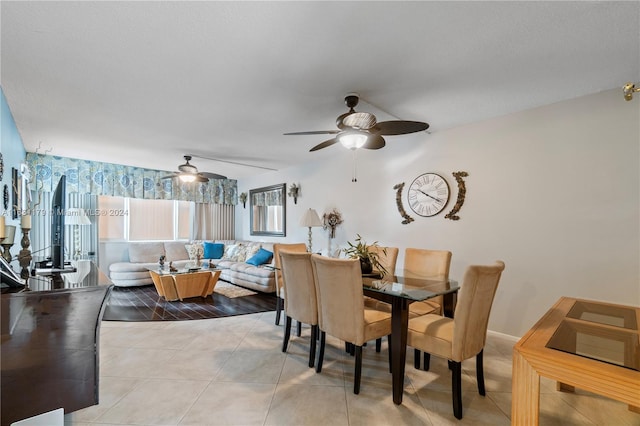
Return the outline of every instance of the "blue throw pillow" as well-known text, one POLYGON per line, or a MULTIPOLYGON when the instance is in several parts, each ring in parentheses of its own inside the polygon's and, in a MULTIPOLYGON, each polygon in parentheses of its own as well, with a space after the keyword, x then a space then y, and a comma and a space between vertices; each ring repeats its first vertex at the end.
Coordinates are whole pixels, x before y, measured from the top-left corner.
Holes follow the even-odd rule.
POLYGON ((204 248, 204 252, 203 257, 206 259, 219 259, 223 257, 224 251, 224 244, 218 243, 204 242, 203 244, 204 248))
POLYGON ((256 254, 246 261, 246 263, 256 266, 262 265, 270 262, 273 256, 273 253, 267 250, 260 248, 256 254))

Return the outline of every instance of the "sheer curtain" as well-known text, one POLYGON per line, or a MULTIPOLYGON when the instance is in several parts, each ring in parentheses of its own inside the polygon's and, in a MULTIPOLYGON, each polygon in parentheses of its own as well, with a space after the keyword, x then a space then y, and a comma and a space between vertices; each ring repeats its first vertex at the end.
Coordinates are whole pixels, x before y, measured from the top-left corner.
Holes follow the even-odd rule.
POLYGON ((235 239, 235 205, 220 204, 194 203, 194 212, 192 216, 190 239, 195 240, 212 240, 235 239))

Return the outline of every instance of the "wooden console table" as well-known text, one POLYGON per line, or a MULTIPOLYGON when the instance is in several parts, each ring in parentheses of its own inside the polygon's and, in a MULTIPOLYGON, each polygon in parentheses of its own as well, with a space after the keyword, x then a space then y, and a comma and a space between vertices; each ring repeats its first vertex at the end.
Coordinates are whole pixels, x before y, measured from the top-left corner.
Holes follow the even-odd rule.
POLYGON ((540 375, 558 381, 558 390, 569 391, 579 388, 629 404, 629 410, 639 412, 640 396, 640 308, 593 301, 562 297, 519 341, 513 348, 512 416, 511 425, 537 425, 539 418, 540 375))
POLYGON ((1 402, 1 424, 5 425, 62 407, 66 414, 98 403, 99 333, 101 320, 112 283, 92 262, 89 272, 79 283, 76 275, 71 281, 61 274, 57 277, 29 277, 26 287, 3 289, 1 297, 1 342, 0 346, 1 364, 0 386, 1 402))

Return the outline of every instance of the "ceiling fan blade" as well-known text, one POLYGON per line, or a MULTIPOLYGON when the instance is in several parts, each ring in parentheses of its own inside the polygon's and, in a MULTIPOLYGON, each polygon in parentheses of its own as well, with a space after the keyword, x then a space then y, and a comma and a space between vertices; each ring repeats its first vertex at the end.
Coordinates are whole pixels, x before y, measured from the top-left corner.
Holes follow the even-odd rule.
POLYGON ((429 128, 429 124, 428 123, 413 121, 394 120, 392 121, 379 122, 372 130, 375 134, 384 135, 400 135, 423 131, 429 128))
POLYGON ((310 152, 316 151, 323 148, 330 146, 338 142, 336 138, 332 138, 317 145, 310 149, 310 152))
POLYGON ((195 182, 206 183, 210 180, 206 177, 202 176, 202 174, 200 173, 198 173, 195 178, 195 182))
POLYGON ((378 149, 382 148, 387 144, 382 136, 375 134, 373 134, 368 137, 367 141, 362 147, 362 148, 369 149, 378 149))
POLYGON ((178 175, 177 173, 173 173, 173 174, 161 177, 161 179, 172 179, 179 176, 178 175))
POLYGON ((206 178, 211 179, 227 179, 227 177, 222 175, 209 172, 201 172, 200 175, 206 178))
POLYGON ((365 112, 354 112, 343 118, 342 122, 346 126, 357 129, 368 130, 376 125, 376 117, 372 114, 365 112))
POLYGON ((295 132, 285 133, 282 135, 307 135, 328 134, 335 134, 339 133, 339 130, 328 130, 324 131, 315 131, 295 132))

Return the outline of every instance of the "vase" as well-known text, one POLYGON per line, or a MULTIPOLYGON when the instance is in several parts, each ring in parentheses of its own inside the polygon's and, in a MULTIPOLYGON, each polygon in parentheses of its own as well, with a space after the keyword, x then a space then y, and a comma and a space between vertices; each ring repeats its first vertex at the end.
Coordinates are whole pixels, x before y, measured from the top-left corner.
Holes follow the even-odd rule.
POLYGON ((360 258, 360 260, 361 270, 362 274, 371 274, 373 269, 372 270, 372 265, 369 259, 367 258, 360 258))

